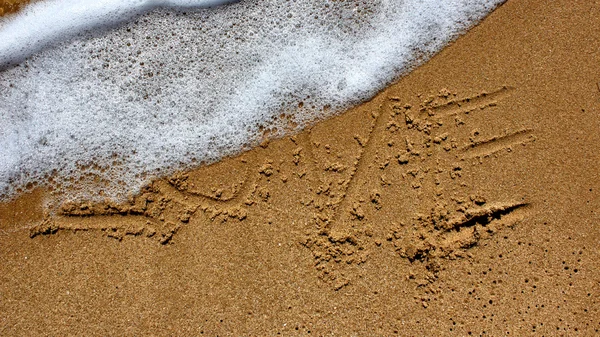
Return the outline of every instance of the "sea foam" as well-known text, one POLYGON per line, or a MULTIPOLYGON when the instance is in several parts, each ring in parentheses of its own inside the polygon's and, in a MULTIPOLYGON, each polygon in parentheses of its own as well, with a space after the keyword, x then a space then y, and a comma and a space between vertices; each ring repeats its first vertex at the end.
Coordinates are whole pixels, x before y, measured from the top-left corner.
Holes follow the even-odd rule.
POLYGON ((359 1, 289 0, 243 1, 225 6, 203 9, 228 1, 174 0, 156 1, 92 0, 48 0, 28 6, 22 14, 0 21, 0 112, 0 196, 5 198, 28 186, 49 181, 69 192, 69 198, 119 198, 136 191, 153 177, 232 155, 256 144, 268 129, 279 135, 297 130, 310 123, 330 116, 371 97, 414 66, 439 50, 494 9, 502 0, 391 0, 359 1))

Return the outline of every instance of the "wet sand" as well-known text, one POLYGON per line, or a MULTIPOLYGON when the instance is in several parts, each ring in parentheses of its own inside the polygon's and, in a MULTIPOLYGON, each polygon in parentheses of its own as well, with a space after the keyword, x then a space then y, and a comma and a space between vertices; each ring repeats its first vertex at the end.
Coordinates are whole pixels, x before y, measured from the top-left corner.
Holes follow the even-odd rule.
POLYGON ((0 0, 0 15, 4 15, 13 13, 18 11, 21 7, 29 2, 28 0, 0 0))
POLYGON ((53 216, 43 208, 48 194, 40 188, 0 207, 0 335, 351 335, 453 336, 458 335, 536 335, 595 336, 600 332, 600 195, 600 73, 600 3, 567 0, 551 2, 518 0, 505 3, 481 23, 422 66, 364 104, 291 137, 269 141, 237 157, 161 179, 125 203, 64 203, 53 216))

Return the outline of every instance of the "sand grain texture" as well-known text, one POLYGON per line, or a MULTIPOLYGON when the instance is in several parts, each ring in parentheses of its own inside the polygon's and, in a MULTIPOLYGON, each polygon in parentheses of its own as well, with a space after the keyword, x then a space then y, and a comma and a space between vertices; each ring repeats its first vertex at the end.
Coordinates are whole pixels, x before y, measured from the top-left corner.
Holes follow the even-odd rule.
POLYGON ((1 0, 0 3, 0 15, 3 15, 11 13, 18 11, 21 6, 28 3, 30 1, 26 0, 1 0))
POLYGON ((240 156, 159 180, 125 203, 65 203, 53 217, 43 207, 44 191, 36 190, 0 207, 0 335, 74 334, 99 335, 325 335, 544 335, 593 336, 600 333, 600 226, 600 174, 600 73, 600 1, 514 1, 504 4, 480 24, 421 67, 364 104, 294 136, 268 142, 240 156))

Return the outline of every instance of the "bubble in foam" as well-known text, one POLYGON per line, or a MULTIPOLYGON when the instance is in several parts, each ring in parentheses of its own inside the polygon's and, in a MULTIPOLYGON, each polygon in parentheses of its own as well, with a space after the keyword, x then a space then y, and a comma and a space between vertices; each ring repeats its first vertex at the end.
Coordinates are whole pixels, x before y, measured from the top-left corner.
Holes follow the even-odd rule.
POLYGON ((0 194, 7 196, 31 182, 39 182, 49 177, 73 193, 72 197, 101 197, 119 198, 138 189, 152 177, 202 162, 210 162, 235 153, 259 141, 265 129, 289 130, 290 120, 282 121, 276 117, 284 113, 299 128, 313 121, 325 118, 370 97, 411 68, 425 56, 430 56, 497 6, 503 0, 316 1, 244 1, 228 6, 198 10, 197 5, 214 6, 216 1, 116 1, 58 0, 33 5, 21 15, 0 23, 0 35, 12 43, 0 42, 0 63, 30 55, 29 59, 0 71, 0 194), (79 10, 38 10, 44 6, 61 8, 70 4, 79 10), (101 34, 89 30, 108 26, 101 34), (32 42, 14 36, 35 37, 32 42), (60 23, 45 32, 51 22, 60 23), (113 25, 129 20, 120 26, 113 25))

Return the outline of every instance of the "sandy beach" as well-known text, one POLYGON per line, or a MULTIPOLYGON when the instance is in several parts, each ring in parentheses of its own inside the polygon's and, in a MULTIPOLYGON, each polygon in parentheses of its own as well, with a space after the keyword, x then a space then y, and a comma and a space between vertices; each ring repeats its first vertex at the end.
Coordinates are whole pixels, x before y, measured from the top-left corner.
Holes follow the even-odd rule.
MULTIPOLYGON (((159 179, 124 203, 65 202, 53 213, 46 208, 49 191, 40 187, 0 206, 0 335, 49 335, 378 336, 594 336, 600 334, 600 86, 600 1, 574 1, 508 0, 480 23, 427 62, 365 103, 292 136, 266 140, 255 149, 217 163, 159 179)), ((0 13, 11 11, 11 1, 0 3, 0 13)))

